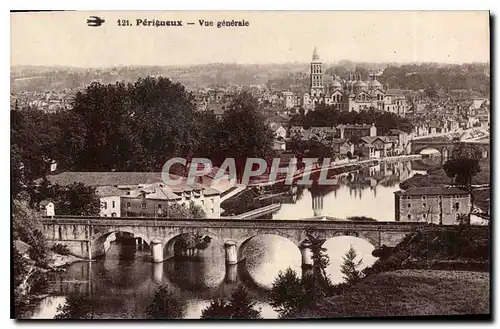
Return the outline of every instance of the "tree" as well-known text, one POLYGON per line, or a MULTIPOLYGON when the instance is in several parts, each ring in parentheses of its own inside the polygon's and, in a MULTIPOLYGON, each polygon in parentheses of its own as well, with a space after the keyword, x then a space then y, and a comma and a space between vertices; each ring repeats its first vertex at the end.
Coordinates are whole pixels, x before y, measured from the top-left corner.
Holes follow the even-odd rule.
POLYGON ((36 265, 45 266, 47 255, 47 246, 46 241, 41 231, 42 230, 41 217, 39 213, 31 208, 26 200, 14 200, 12 206, 12 232, 14 241, 18 239, 30 245, 29 251, 29 255, 32 260, 36 262, 36 265))
POLYGON ((156 291, 153 298, 146 311, 148 318, 155 319, 161 319, 182 318, 184 314, 184 307, 179 301, 178 297, 168 290, 168 287, 165 285, 161 285, 156 291))
POLYGON ((57 306, 57 313, 54 319, 94 319, 94 308, 93 301, 86 296, 76 295, 72 295, 66 298, 65 304, 57 306))
POLYGON ((240 179, 245 165, 248 158, 261 158, 266 159, 272 155, 272 148, 273 134, 265 122, 264 116, 258 109, 258 104, 255 98, 247 92, 242 92, 236 96, 229 108, 222 116, 222 128, 224 133, 220 142, 220 153, 223 158, 234 158, 236 166, 237 174, 240 179))
POLYGON ((55 184, 50 184, 45 178, 40 185, 33 191, 31 199, 33 206, 37 206, 39 202, 46 199, 51 200, 55 205, 57 215, 95 216, 99 215, 101 207, 100 198, 96 195, 96 191, 95 187, 87 186, 82 183, 74 183, 68 186, 62 186, 55 184))
POLYGON ((199 206, 195 204, 191 201, 188 207, 175 203, 169 204, 159 215, 160 217, 173 218, 191 218, 189 219, 205 218, 206 216, 204 210, 199 206))
POLYGON ((325 291, 331 288, 331 282, 326 272, 326 269, 329 264, 329 258, 327 254, 327 249, 323 247, 325 239, 311 234, 311 233, 306 232, 307 240, 310 244, 312 254, 313 266, 313 275, 317 285, 325 291))
POLYGON ((467 224, 470 225, 470 217, 473 209, 474 201, 474 197, 472 185, 472 180, 473 176, 477 175, 481 170, 479 162, 482 155, 480 149, 475 145, 471 143, 458 143, 454 148, 450 157, 450 158, 443 166, 447 176, 453 179, 455 184, 463 186, 468 190, 471 199, 470 210, 468 216, 467 224))
POLYGON ((279 313, 281 318, 293 317, 295 314, 299 313, 308 307, 304 302, 305 293, 302 281, 292 269, 288 268, 284 273, 280 271, 274 281, 269 295, 270 301, 270 305, 279 313))
POLYGON ((354 284, 358 282, 362 278, 361 271, 358 269, 362 262, 362 258, 356 262, 357 254, 354 248, 351 245, 349 249, 343 257, 343 262, 341 266, 341 272, 347 284, 354 284))
POLYGON ((21 284, 25 277, 29 271, 28 267, 28 263, 27 261, 20 253, 15 247, 13 250, 13 258, 14 280, 14 287, 16 287, 20 284, 21 284))
POLYGON ((239 285, 232 293, 228 301, 218 299, 213 301, 207 308, 202 311, 201 319, 260 319, 261 317, 260 310, 254 309, 255 305, 246 289, 243 285, 239 285))
POLYGON ((208 307, 202 310, 202 313, 200 319, 231 319, 231 311, 230 306, 228 302, 222 299, 217 299, 212 301, 208 307))

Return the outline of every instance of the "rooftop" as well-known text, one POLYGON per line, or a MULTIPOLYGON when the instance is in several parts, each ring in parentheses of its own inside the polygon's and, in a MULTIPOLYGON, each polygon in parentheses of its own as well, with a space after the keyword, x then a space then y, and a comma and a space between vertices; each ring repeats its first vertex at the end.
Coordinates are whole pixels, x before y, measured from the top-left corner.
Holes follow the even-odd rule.
POLYGON ((411 187, 406 190, 402 190, 394 192, 397 195, 465 195, 470 194, 466 191, 455 187, 450 187, 440 186, 438 187, 411 187))
MULTIPOLYGON (((114 186, 133 185, 148 184, 158 182, 162 182, 162 172, 64 172, 56 175, 47 175, 46 178, 50 183, 65 186, 75 183, 82 183, 88 186, 114 186)), ((42 178, 35 180, 35 183, 42 183, 42 178)))

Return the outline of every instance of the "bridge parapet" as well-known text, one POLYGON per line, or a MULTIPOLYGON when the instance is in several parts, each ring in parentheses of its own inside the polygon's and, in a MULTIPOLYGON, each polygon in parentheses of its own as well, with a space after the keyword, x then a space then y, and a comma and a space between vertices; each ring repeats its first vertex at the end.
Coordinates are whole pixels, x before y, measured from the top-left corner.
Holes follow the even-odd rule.
POLYGON ((173 245, 178 236, 187 233, 195 233, 212 237, 224 243, 231 241, 235 243, 237 250, 255 236, 266 235, 274 235, 284 237, 299 247, 307 238, 307 232, 327 239, 339 236, 354 236, 366 240, 378 248, 382 245, 393 246, 403 239, 406 234, 428 227, 427 223, 401 222, 334 221, 320 220, 248 220, 226 219, 173 219, 97 217, 46 217, 42 220, 44 233, 49 242, 66 244, 75 255, 91 258, 105 252, 107 239, 114 232, 127 232, 141 239, 150 246, 154 240, 154 250, 164 250, 164 255, 155 254, 154 260, 165 259, 173 256, 173 245))

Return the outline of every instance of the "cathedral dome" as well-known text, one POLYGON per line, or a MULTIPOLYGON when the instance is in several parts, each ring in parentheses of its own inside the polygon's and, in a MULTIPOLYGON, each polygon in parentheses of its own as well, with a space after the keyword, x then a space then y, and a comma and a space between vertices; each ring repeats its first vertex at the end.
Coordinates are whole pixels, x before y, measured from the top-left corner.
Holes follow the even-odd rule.
POLYGON ((369 82, 369 86, 371 89, 382 88, 382 84, 378 81, 377 80, 373 80, 369 82))
POLYGON ((353 85, 355 87, 365 87, 367 86, 366 83, 361 80, 356 81, 353 85))
POLYGON ((341 84, 338 80, 334 79, 332 85, 333 88, 342 88, 342 85, 341 84))

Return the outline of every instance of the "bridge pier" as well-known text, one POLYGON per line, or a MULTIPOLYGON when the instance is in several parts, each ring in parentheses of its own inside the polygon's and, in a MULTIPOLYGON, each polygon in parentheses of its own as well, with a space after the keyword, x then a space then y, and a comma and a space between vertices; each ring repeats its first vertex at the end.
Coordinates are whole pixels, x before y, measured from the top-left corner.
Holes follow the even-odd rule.
POLYGON ((154 263, 159 263, 163 262, 163 245, 161 240, 159 239, 153 239, 151 242, 151 249, 152 259, 154 263))
POLYGON ((237 252, 236 243, 232 241, 228 241, 224 243, 225 255, 225 261, 227 265, 232 265, 237 264, 237 252))
POLYGON ((153 279, 157 284, 161 284, 161 283, 163 279, 163 268, 164 264, 162 263, 154 263, 153 266, 153 279))
POLYGON ((225 280, 223 280, 227 283, 235 283, 237 280, 238 273, 237 270, 238 265, 236 264, 226 264, 225 275, 225 280))
POLYGON ((313 255, 311 247, 311 243, 308 241, 304 241, 299 247, 302 257, 302 268, 312 268, 313 264, 314 264, 313 261, 312 257, 313 255))

